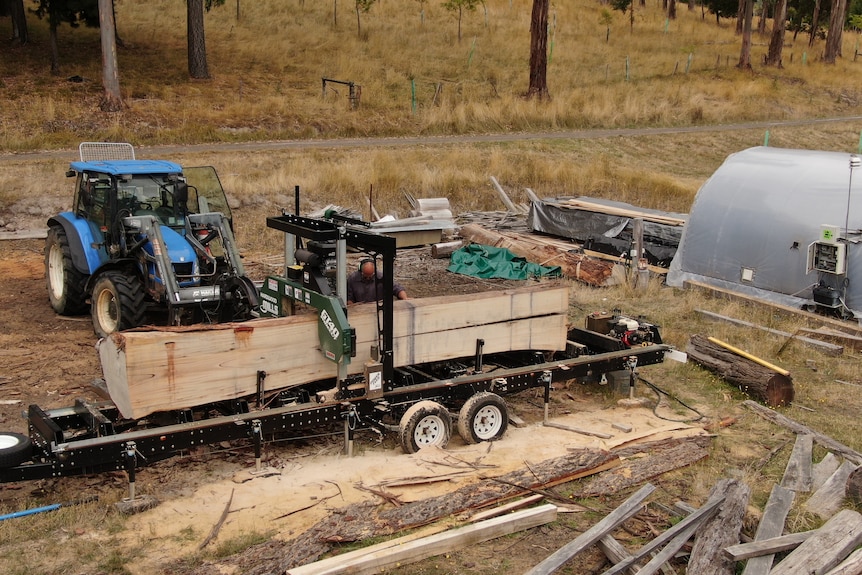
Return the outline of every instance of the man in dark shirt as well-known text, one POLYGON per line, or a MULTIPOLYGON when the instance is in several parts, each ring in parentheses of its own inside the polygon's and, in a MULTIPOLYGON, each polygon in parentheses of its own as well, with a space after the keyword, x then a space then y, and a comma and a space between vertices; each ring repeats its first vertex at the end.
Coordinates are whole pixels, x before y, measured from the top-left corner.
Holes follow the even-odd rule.
MULTIPOLYGON (((375 275, 375 266, 373 260, 364 260, 360 265, 359 269, 348 276, 347 281, 347 304, 367 302, 373 302, 383 298, 383 272, 378 270, 375 275)), ((399 299, 403 300, 407 299, 407 294, 404 288, 396 282, 393 282, 393 296, 399 299)))

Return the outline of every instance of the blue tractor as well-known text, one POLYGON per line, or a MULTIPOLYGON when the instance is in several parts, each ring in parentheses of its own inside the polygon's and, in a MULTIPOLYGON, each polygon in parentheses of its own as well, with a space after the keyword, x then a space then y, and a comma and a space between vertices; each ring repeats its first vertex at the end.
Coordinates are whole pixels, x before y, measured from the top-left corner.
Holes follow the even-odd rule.
POLYGON ((56 312, 63 315, 91 314, 95 333, 100 337, 152 321, 176 325, 246 320, 255 315, 259 296, 254 283, 246 276, 234 238, 231 212, 219 179, 213 167, 184 168, 170 161, 136 159, 131 144, 114 143, 82 143, 79 148, 80 161, 72 162, 67 176, 76 178, 73 208, 49 219, 45 253, 45 269, 49 301, 56 312))

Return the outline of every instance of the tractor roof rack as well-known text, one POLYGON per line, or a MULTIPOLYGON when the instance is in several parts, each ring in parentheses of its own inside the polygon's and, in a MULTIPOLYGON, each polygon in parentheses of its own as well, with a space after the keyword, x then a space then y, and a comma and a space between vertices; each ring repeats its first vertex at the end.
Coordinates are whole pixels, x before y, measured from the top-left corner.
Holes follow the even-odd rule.
POLYGON ((79 144, 79 153, 81 161, 131 160, 135 160, 135 156, 134 149, 130 143, 102 142, 83 142, 79 144))

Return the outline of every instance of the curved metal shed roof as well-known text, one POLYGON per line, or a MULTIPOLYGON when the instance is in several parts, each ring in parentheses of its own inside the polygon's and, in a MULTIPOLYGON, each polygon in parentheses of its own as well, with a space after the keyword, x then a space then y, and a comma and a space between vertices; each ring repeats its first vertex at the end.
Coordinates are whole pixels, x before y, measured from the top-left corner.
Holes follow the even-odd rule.
POLYGON ((698 192, 667 278, 668 285, 681 286, 684 281, 693 280, 792 305, 811 303, 813 286, 822 284, 840 291, 845 305, 852 310, 862 310, 862 253, 858 245, 862 223, 862 171, 850 167, 851 157, 848 153, 756 147, 731 155, 702 186, 698 192), (809 245, 820 240, 824 224, 836 227, 847 246, 847 274, 841 275, 807 270, 809 245))

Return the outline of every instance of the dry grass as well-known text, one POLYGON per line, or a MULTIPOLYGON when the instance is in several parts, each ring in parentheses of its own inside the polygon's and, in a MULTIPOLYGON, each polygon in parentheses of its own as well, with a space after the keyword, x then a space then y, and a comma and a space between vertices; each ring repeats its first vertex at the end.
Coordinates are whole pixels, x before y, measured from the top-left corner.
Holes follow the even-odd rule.
MULTIPOLYGON (((61 76, 49 76, 46 58, 48 39, 44 23, 31 18, 32 44, 11 49, 15 57, 0 62, 0 95, 6 103, 0 111, 0 150, 15 151, 71 146, 83 139, 120 139, 146 144, 392 134, 438 134, 721 123, 766 118, 773 120, 859 114, 859 66, 848 57, 829 67, 817 62, 822 43, 809 50, 806 41, 787 39, 783 70, 756 65, 753 74, 735 70, 740 45, 731 23, 684 10, 667 27, 661 9, 652 5, 640 11, 632 33, 624 16, 614 11, 609 42, 599 18, 606 6, 585 0, 555 5, 551 19, 552 49, 548 80, 553 100, 547 104, 526 100, 530 0, 488 0, 487 10, 465 15, 462 42, 457 42, 455 19, 437 3, 428 3, 421 22, 417 3, 409 0, 380 1, 362 18, 363 32, 359 38, 349 2, 341 1, 337 24, 333 23, 332 2, 262 2, 243 4, 239 20, 232 4, 206 14, 206 35, 212 80, 194 81, 187 77, 185 35, 174 23, 185 21, 184 4, 164 0, 142 3, 119 3, 117 10, 119 32, 126 45, 119 52, 121 84, 128 109, 112 116, 99 113, 101 63, 97 30, 60 26, 61 76), (320 82, 324 77, 353 82, 361 86, 361 107, 350 112, 346 87, 330 85, 323 97, 320 82), (66 81, 73 75, 85 79, 80 83, 66 81)), ((756 37, 752 58, 756 63, 765 54, 767 38, 756 37)), ((846 34, 844 54, 853 54, 854 36, 846 34)))

